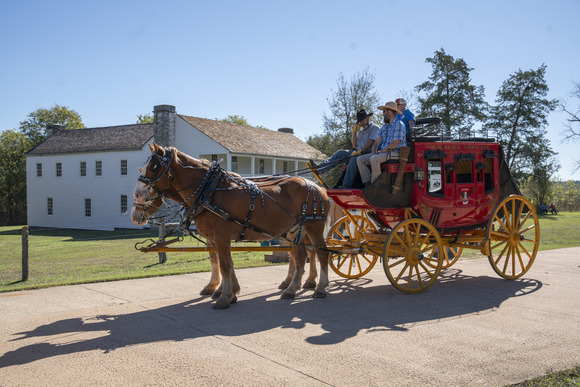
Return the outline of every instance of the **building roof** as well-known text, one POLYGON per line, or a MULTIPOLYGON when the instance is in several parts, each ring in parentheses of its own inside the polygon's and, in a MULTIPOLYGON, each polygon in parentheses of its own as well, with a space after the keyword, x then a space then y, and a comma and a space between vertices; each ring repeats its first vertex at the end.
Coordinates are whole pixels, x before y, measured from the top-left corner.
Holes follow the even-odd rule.
POLYGON ((233 153, 252 154, 293 158, 322 160, 320 159, 327 159, 325 155, 290 133, 269 130, 269 129, 246 126, 220 121, 188 116, 177 114, 180 117, 224 147, 233 153))
POLYGON ((154 135, 154 124, 149 123, 93 128, 85 129, 61 130, 55 133, 44 141, 28 152, 28 155, 40 155, 68 153, 137 150, 141 149, 154 135))

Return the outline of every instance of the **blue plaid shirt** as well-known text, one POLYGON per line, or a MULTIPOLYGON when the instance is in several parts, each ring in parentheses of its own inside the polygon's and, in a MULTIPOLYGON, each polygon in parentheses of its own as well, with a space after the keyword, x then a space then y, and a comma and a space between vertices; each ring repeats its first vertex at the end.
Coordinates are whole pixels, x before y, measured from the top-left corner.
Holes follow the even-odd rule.
POLYGON ((406 128, 404 124, 400 119, 396 117, 390 124, 384 124, 379 130, 378 137, 382 137, 382 141, 378 149, 383 149, 393 142, 394 140, 398 139, 400 140, 395 150, 397 150, 403 146, 407 146, 406 139, 406 128))

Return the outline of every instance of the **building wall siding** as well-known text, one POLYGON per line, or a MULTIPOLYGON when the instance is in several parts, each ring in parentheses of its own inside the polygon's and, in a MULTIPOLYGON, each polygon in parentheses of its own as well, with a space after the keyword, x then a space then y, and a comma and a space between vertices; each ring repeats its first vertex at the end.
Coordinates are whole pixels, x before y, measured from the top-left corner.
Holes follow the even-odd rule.
POLYGON ((27 156, 27 210, 29 226, 102 230, 113 230, 117 228, 144 228, 141 226, 135 226, 129 216, 133 201, 133 192, 138 177, 140 173, 138 169, 143 165, 150 153, 147 145, 141 151, 134 151, 71 154, 63 155, 27 156), (128 210, 126 214, 121 214, 121 195, 127 195, 128 210), (91 198, 91 217, 85 216, 85 198, 91 198), (80 176, 80 161, 87 162, 87 176, 80 176), (102 161, 102 176, 95 176, 96 160, 102 161), (47 198, 53 198, 53 215, 48 215, 47 206, 47 198), (127 175, 121 175, 121 160, 127 160, 127 175), (56 162, 62 163, 62 177, 56 177, 56 162), (36 176, 36 163, 42 163, 43 172, 41 177, 36 176))

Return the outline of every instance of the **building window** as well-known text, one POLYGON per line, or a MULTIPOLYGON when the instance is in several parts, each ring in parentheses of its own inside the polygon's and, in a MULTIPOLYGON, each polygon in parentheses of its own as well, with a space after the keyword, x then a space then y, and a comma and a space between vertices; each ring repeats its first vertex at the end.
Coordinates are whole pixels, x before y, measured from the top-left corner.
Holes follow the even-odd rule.
POLYGON ((218 155, 216 154, 212 154, 211 157, 211 161, 213 162, 217 162, 218 158, 218 155))
POLYGON ((37 173, 37 177, 41 177, 42 175, 42 163, 37 163, 36 165, 37 169, 36 167, 37 173))
POLYGON ((121 160, 121 175, 127 175, 128 168, 127 167, 127 160, 121 160))
POLYGON ((102 161, 96 161, 95 166, 95 172, 96 176, 102 176, 102 161))
POLYGON ((53 198, 47 198, 47 214, 49 215, 53 215, 53 198))
POLYGON ((91 199, 89 198, 85 198, 85 216, 87 217, 91 217, 91 199))
POLYGON ((283 161, 283 173, 287 173, 288 171, 288 163, 287 161, 283 161))
POLYGON ((233 172, 237 172, 238 169, 237 156, 232 156, 232 170, 233 172))
POLYGON ((264 159, 259 159, 259 172, 257 173, 263 174, 264 172, 264 159))
POLYGON ((62 163, 58 162, 56 164, 56 175, 57 177, 61 177, 62 175, 62 163))
POLYGON ((121 195, 121 214, 127 214, 127 206, 128 208, 127 201, 127 195, 121 195))
POLYGON ((80 176, 86 176, 86 162, 82 161, 81 163, 80 161, 80 176))

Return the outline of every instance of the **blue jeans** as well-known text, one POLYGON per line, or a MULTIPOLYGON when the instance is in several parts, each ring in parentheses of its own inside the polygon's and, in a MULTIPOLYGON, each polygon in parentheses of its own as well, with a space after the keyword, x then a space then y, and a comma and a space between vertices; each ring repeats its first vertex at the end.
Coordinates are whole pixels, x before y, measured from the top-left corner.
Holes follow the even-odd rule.
POLYGON ((349 162, 347 168, 346 173, 343 179, 342 186, 344 186, 348 188, 352 188, 352 186, 354 183, 355 178, 356 178, 359 171, 358 168, 357 163, 356 161, 358 157, 353 157, 348 160, 350 161, 349 162))
MULTIPOLYGON (((318 173, 323 174, 327 172, 335 166, 338 165, 346 165, 349 160, 354 160, 346 158, 351 155, 350 154, 354 152, 354 150, 339 150, 334 154, 330 158, 318 165, 318 173)), ((355 161, 354 167, 356 170, 357 166, 355 161)))

